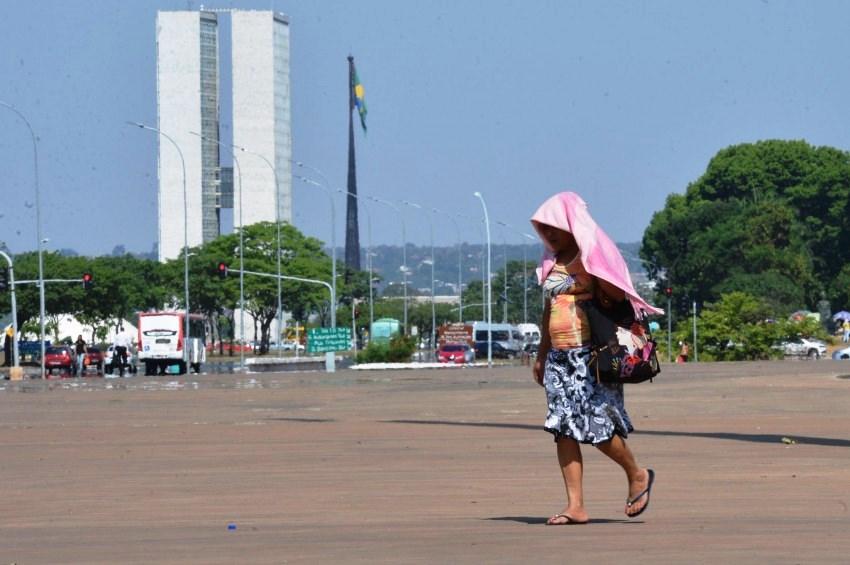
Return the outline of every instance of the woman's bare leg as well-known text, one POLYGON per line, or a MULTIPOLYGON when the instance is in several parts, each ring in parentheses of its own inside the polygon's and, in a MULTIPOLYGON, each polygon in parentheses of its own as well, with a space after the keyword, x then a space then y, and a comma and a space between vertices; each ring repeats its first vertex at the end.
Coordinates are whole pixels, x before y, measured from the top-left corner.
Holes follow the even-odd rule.
POLYGON ((548 523, 553 524, 561 524, 569 522, 585 522, 589 519, 584 506, 582 482, 583 476, 583 459, 579 443, 572 438, 560 437, 556 443, 557 447, 558 462, 562 472, 567 496, 567 506, 559 513, 570 518, 553 516, 548 523))
MULTIPOLYGON (((626 474, 629 485, 629 494, 627 498, 631 499, 648 487, 649 476, 648 471, 638 466, 633 454, 623 438, 615 435, 611 440, 597 445, 598 449, 622 467, 626 474)), ((644 495, 630 507, 626 507, 626 515, 634 515, 641 510, 648 500, 648 496, 644 495)))

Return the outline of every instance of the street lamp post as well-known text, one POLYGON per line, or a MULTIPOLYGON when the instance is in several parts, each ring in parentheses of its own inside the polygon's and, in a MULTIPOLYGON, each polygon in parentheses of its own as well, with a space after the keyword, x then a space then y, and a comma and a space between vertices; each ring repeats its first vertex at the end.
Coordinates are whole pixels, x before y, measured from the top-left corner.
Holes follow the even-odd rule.
POLYGON ((487 299, 486 297, 487 309, 488 337, 488 367, 492 367, 492 306, 491 271, 491 249, 490 226, 489 218, 486 203, 481 193, 477 191, 473 193, 480 201, 483 209, 484 217, 484 221, 486 229, 487 253, 487 299))
MULTIPOLYGON (((431 302, 432 324, 430 340, 430 344, 432 352, 432 357, 435 357, 436 331, 435 298, 435 266, 433 218, 429 215, 425 215, 428 219, 429 225, 431 256, 430 260, 431 274, 431 302)), ((423 210, 421 205, 408 201, 402 201, 403 203, 416 209, 423 210)))
MULTIPOLYGON (((24 115, 14 106, 1 100, 0 101, 0 106, 7 108, 18 116, 26 125, 30 133, 33 147, 34 159, 34 182, 35 192, 36 226, 39 279, 39 304, 40 326, 40 378, 44 378, 45 374, 45 346, 44 342, 45 334, 45 295, 43 265, 43 241, 41 227, 40 192, 39 184, 38 163, 37 138, 31 125, 24 115)), ((17 344, 18 337, 16 333, 15 339, 17 344)))
MULTIPOLYGON (((274 277, 301 282, 321 284, 328 288, 330 292, 330 303, 336 304, 336 298, 333 286, 329 283, 316 279, 312 279, 294 276, 281 275, 277 275, 252 271, 247 271, 240 269, 240 276, 247 274, 264 277, 274 277)), ((335 372, 335 354, 332 350, 325 353, 326 372, 335 372)), ((333 328, 336 328, 336 312, 331 308, 331 323, 333 328)), ((296 339, 296 345, 295 349, 297 357, 297 349, 298 342, 296 339)), ((298 336, 296 324, 296 338, 298 336)))
MULTIPOLYGON (((237 173, 237 179, 239 194, 238 200, 239 208, 238 220, 239 224, 239 249, 240 271, 240 331, 242 343, 240 345, 240 372, 245 373, 244 344, 245 331, 244 320, 244 241, 243 206, 243 187, 241 177, 241 167, 237 158, 235 152, 231 152, 237 173)), ((207 137, 195 132, 188 132, 206 141, 211 141, 222 147, 229 147, 219 140, 207 137)), ((187 338, 188 336, 188 314, 189 310, 188 301, 188 290, 186 299, 187 307, 187 338)), ((231 145, 230 149, 239 147, 231 145)), ((187 254, 187 266, 188 264, 188 252, 187 254)), ((185 182, 185 172, 184 174, 184 184, 185 182)))
MULTIPOLYGON (((188 225, 188 202, 186 182, 186 170, 184 156, 182 151, 174 139, 170 136, 157 128, 138 122, 126 122, 129 124, 150 131, 154 132, 166 139, 175 147, 181 159, 183 192, 184 246, 183 252, 184 258, 184 296, 186 312, 184 318, 184 341, 189 339, 190 335, 189 331, 190 327, 189 278, 188 225)), ((189 348, 184 346, 184 356, 187 369, 189 360, 188 354, 189 348)))
POLYGON ((281 231, 280 210, 280 186, 276 169, 268 159, 261 154, 247 150, 246 148, 233 145, 234 147, 245 153, 259 158, 266 163, 272 171, 275 183, 275 203, 276 209, 275 213, 277 248, 276 256, 277 276, 277 308, 276 315, 278 327, 275 341, 278 345, 278 356, 280 353, 280 347, 282 320, 282 314, 281 265, 281 231))
POLYGON ((434 208, 433 209, 434 212, 444 214, 448 216, 455 226, 458 236, 458 282, 459 322, 463 323, 463 310, 462 287, 462 241, 460 229, 456 218, 450 213, 434 208))
MULTIPOLYGON (((371 328, 374 321, 373 292, 373 282, 372 255, 372 242, 371 215, 368 206, 363 201, 363 210, 365 211, 367 220, 367 267, 369 279, 369 311, 370 323, 369 330, 371 333, 371 328)), ((338 188, 337 192, 356 198, 359 202, 360 195, 346 191, 338 188)))
POLYGON ((503 314, 503 323, 508 324, 508 271, 507 248, 507 243, 503 236, 503 243, 504 277, 503 276, 504 284, 504 291, 503 314))
POLYGON ((697 326, 697 303, 695 299, 693 302, 693 330, 694 352, 694 362, 698 362, 698 349, 697 326))
MULTIPOLYGON (((327 193, 331 207, 331 246, 332 268, 332 284, 334 291, 334 300, 336 300, 336 266, 337 262, 336 257, 336 241, 335 218, 335 204, 331 188, 312 179, 297 175, 293 175, 298 179, 307 184, 314 186, 323 190, 327 193)), ((336 301, 331 304, 332 315, 335 316, 336 308, 336 301)), ((306 167, 315 170, 301 163, 296 163, 300 167, 306 167)))
MULTIPOLYGON (((528 291, 527 286, 528 281, 527 268, 527 244, 523 243, 523 319, 524 323, 528 323, 527 294, 528 291)), ((518 230, 506 222, 496 221, 497 224, 513 231, 523 237, 535 242, 536 240, 532 235, 518 230)))
POLYGON ((409 334, 408 323, 408 304, 406 274, 407 276, 406 247, 406 230, 403 216, 399 208, 393 203, 389 201, 373 197, 368 197, 370 200, 387 206, 394 210, 401 223, 402 233, 402 242, 403 260, 401 269, 402 273, 403 295, 403 312, 404 332, 405 336, 409 334))
POLYGON ((5 259, 8 265, 11 307, 13 334, 13 367, 19 367, 19 341, 17 319, 17 309, 14 271, 14 267, 12 259, 9 255, 0 250, 0 255, 5 259))

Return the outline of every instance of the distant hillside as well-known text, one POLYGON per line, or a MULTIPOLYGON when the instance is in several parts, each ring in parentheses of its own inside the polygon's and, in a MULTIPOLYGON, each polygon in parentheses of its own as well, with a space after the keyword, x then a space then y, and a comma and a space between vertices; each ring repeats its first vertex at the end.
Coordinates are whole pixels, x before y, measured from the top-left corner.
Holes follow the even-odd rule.
MULTIPOLYGON (((401 283, 401 268, 403 256, 401 246, 380 245, 373 248, 373 271, 382 279, 381 288, 390 282, 401 283)), ((499 243, 491 245, 491 270, 495 272, 503 269, 505 261, 522 261, 524 254, 529 263, 538 264, 542 251, 541 244, 516 245, 499 243)), ((434 248, 435 264, 435 280, 438 294, 453 292, 448 288, 441 289, 444 282, 450 285, 456 285, 458 280, 458 246, 434 248)), ((407 248, 407 264, 412 273, 411 283, 414 288, 430 289, 431 271, 429 262, 431 251, 429 246, 417 246, 410 244, 407 248)), ((481 280, 483 272, 486 272, 486 245, 465 243, 461 246, 461 262, 462 280, 464 284, 472 280, 481 280)), ((617 243, 632 273, 643 274, 638 254, 640 243, 617 243)), ((367 253, 364 247, 361 251, 361 266, 365 271, 367 253)), ((338 247, 337 258, 344 258, 344 249, 338 247)))

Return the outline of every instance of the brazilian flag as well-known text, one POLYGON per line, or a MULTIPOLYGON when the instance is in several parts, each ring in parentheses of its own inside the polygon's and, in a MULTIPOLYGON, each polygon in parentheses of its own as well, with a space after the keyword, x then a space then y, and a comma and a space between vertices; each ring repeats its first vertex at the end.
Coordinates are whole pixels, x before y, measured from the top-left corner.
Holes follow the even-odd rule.
POLYGON ((367 131, 366 121, 367 109, 365 101, 365 93, 364 88, 360 81, 352 60, 351 73, 351 78, 352 100, 358 112, 363 130, 367 131))

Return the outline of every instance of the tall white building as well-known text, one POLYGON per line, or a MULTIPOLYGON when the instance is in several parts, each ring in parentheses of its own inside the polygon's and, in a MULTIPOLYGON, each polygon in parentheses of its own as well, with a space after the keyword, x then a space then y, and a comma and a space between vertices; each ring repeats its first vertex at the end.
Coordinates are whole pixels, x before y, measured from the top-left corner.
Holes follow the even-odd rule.
MULTIPOLYGON (((220 234, 220 209, 231 205, 228 198, 222 199, 220 154, 219 131, 221 122, 219 96, 219 14, 201 11, 162 11, 157 13, 157 85, 158 127, 168 138, 160 136, 158 165, 159 181, 158 213, 159 259, 163 261, 179 256, 184 244, 184 210, 183 163, 185 168, 187 223, 186 241, 190 247, 212 240, 220 234)), ((291 146, 289 68, 289 25, 285 16, 269 11, 249 11, 231 10, 230 15, 232 25, 233 143, 248 152, 238 152, 242 183, 234 182, 234 225, 246 225, 262 221, 291 221, 291 146), (272 167, 277 171, 277 186, 272 167)))
POLYGON ((217 144, 203 141, 191 131, 218 140, 218 22, 215 14, 193 11, 158 12, 156 25, 158 129, 165 135, 159 138, 158 171, 159 184, 158 199, 158 240, 160 261, 178 257, 186 241, 191 247, 218 236, 218 214, 215 205, 216 182, 219 164, 217 144), (187 229, 184 235, 184 198, 187 204, 186 223, 187 229), (186 192, 184 197, 184 167, 186 192))
POLYGON ((286 16, 269 11, 235 11, 231 11, 232 25, 233 128, 233 143, 249 152, 238 154, 243 192, 241 199, 239 182, 234 183, 234 225, 239 225, 241 208, 241 221, 245 226, 262 221, 276 221, 291 222, 291 152, 289 26, 286 16), (271 164, 277 172, 277 188, 274 173, 271 164), (261 155, 267 162, 251 153, 261 155), (276 216, 275 203, 279 207, 276 216))

